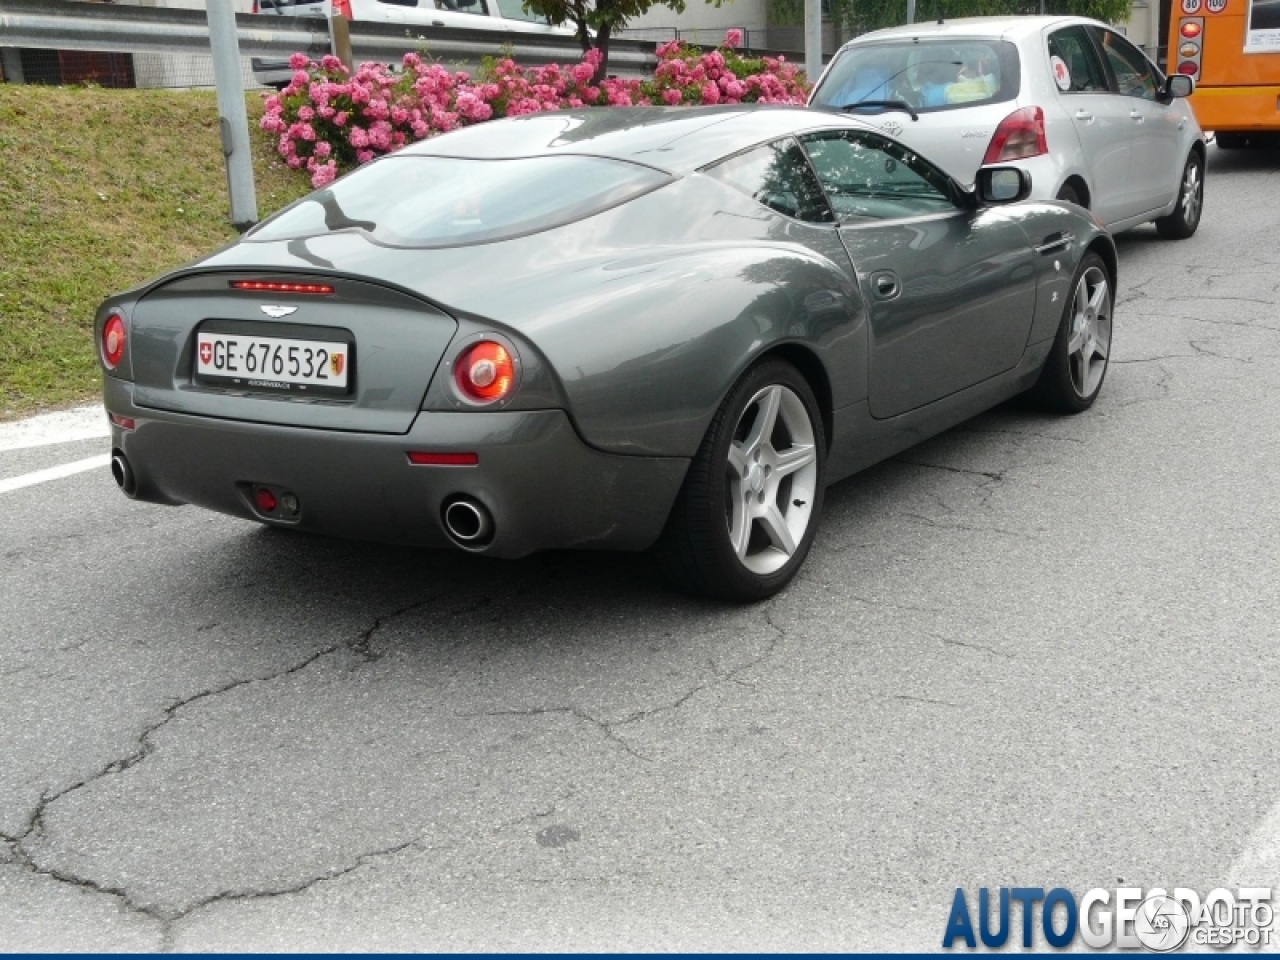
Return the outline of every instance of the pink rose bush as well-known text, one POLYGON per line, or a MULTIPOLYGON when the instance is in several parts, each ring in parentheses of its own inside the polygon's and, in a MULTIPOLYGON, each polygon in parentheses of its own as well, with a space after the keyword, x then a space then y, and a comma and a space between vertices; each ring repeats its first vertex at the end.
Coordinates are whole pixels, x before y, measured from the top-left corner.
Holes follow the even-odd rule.
POLYGON ((290 168, 308 171, 314 188, 326 187, 341 170, 443 132, 497 118, 590 106, 702 105, 736 103, 804 104, 808 88, 802 72, 783 57, 746 58, 737 53, 742 32, 730 30, 722 47, 704 54, 676 41, 657 47, 658 65, 651 80, 610 78, 591 85, 602 55, 596 50, 588 51, 577 65, 523 68, 508 58, 486 60, 477 76, 449 70, 414 53, 404 55, 402 68, 395 71, 381 64, 362 63, 353 74, 333 55, 314 62, 299 52, 290 57, 292 80, 279 94, 265 96, 261 129, 274 138, 277 150, 290 168))

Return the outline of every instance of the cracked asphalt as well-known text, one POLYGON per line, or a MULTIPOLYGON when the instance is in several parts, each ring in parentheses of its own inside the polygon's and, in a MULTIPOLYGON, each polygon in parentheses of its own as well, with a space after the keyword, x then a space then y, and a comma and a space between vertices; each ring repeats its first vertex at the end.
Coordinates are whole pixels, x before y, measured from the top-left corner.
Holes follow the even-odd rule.
MULTIPOLYGON (((102 470, 25 488, 0 496, 0 908, 7 950, 937 949, 956 886, 1218 886, 1280 791, 1280 662, 1275 658, 1280 444, 1280 154, 1211 151, 1204 223, 1194 239, 1171 244, 1146 227, 1120 238, 1121 278, 1111 370, 1094 410, 1065 420, 1005 405, 830 490, 819 540, 799 581, 768 605, 733 609, 669 593, 641 557, 558 554, 507 563, 287 535, 208 513, 127 502, 102 470)), ((2 477, 96 454, 101 441, 0 453, 2 477)))

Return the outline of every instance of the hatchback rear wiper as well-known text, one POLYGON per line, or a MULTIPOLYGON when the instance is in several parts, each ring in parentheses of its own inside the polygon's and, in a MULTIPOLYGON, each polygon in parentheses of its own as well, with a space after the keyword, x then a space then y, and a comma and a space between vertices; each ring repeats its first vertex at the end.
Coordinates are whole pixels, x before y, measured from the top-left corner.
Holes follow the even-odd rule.
POLYGON ((895 110, 908 113, 914 122, 919 120, 918 113, 906 102, 899 100, 861 100, 854 103, 847 104, 839 108, 842 112, 850 112, 865 107, 895 110))

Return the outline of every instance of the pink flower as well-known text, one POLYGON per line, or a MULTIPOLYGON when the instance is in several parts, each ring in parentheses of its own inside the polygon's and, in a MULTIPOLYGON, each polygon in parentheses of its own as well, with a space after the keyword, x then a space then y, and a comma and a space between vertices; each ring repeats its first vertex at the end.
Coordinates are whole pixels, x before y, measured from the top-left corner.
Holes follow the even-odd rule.
POLYGON ((335 162, 331 162, 325 164, 317 165, 311 177, 311 183, 314 188, 319 189, 324 187, 333 182, 336 177, 337 170, 335 162))
POLYGON ((333 117, 333 123, 338 127, 344 127, 347 123, 349 115, 346 111, 338 111, 333 117))
POLYGON ((325 158, 330 156, 332 151, 332 145, 326 141, 322 141, 315 144, 313 151, 313 155, 320 158, 325 158))
POLYGON ((303 121, 311 121, 315 116, 315 112, 311 107, 303 105, 298 111, 298 118, 303 121))
POLYGON ((682 96, 679 90, 673 89, 663 90, 661 95, 664 102, 669 105, 673 106, 678 105, 682 102, 682 96))
POLYGON ((720 99, 719 89, 715 83, 711 82, 706 82, 701 89, 701 102, 705 105, 712 105, 718 103, 720 99))
POLYGON ((299 52, 294 52, 289 59, 289 66, 292 70, 299 71, 304 71, 308 68, 310 61, 306 54, 299 52))
POLYGON ((741 46, 743 42, 743 31, 736 28, 732 28, 727 31, 725 37, 724 46, 731 49, 735 49, 741 46))

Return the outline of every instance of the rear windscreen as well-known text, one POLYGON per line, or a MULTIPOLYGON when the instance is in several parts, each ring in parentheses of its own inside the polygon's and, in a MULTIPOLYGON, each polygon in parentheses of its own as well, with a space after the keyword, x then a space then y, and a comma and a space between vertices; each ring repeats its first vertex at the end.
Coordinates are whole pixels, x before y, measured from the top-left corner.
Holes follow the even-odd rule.
POLYGON ((670 182, 671 177, 654 169, 622 161, 587 156, 565 155, 496 160, 483 160, 395 154, 368 165, 295 203, 251 232, 246 239, 257 241, 292 239, 345 230, 360 230, 388 246, 437 247, 498 241, 545 230, 599 213, 670 182))
POLYGON ((1003 40, 969 39, 917 41, 907 39, 855 45, 840 54, 812 98, 812 106, 842 108, 864 101, 901 101, 920 112, 953 109, 964 106, 1013 100, 1018 94, 1020 74, 1017 50, 1013 44, 1003 40))

